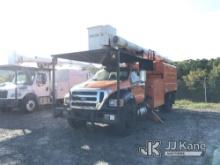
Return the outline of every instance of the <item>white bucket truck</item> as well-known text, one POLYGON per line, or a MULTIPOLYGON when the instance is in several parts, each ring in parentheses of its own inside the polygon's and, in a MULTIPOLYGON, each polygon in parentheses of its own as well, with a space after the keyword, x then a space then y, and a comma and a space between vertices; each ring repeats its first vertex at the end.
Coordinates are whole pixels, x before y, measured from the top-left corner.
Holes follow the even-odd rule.
MULTIPOLYGON (((0 110, 18 109, 28 111, 26 112, 31 112, 35 110, 42 105, 48 105, 52 104, 52 81, 53 81, 51 72, 52 66, 52 60, 50 59, 38 58, 40 57, 29 58, 21 56, 17 56, 15 64, 4 65, 0 65, 0 110)), ((85 81, 90 77, 90 73, 87 71, 82 71, 79 65, 73 69, 71 66, 63 68, 64 62, 59 65, 63 65, 56 69, 55 84, 56 88, 55 92, 56 98, 56 103, 62 103, 65 95, 69 91, 72 86, 84 81, 85 81)))

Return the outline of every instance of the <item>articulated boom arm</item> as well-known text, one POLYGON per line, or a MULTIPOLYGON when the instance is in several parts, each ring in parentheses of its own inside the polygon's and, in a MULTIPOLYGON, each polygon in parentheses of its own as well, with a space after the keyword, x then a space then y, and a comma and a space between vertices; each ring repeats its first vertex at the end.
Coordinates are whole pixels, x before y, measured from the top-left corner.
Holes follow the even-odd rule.
MULTIPOLYGON (((49 59, 40 57, 35 56, 35 57, 18 56, 16 58, 16 64, 32 63, 36 63, 39 68, 50 69, 52 69, 52 59, 48 58, 49 59)), ((71 61, 57 61, 56 65, 63 67, 65 65, 75 66, 86 67, 91 66, 91 64, 87 64, 71 61)))
POLYGON ((34 56, 36 57, 31 57, 21 56, 17 56, 16 58, 16 62, 17 64, 30 63, 36 63, 39 68, 45 68, 49 69, 52 68, 52 60, 50 59, 40 57, 34 56))
POLYGON ((152 50, 148 49, 150 50, 145 51, 143 54, 144 58, 149 60, 156 61, 161 61, 169 63, 171 63, 171 60, 168 59, 160 55, 156 52, 152 50))
POLYGON ((150 49, 145 49, 139 46, 124 39, 118 36, 114 36, 110 42, 110 45, 115 48, 124 48, 131 51, 134 51, 139 54, 139 53, 143 53, 144 58, 149 60, 156 61, 163 61, 168 63, 172 62, 170 60, 164 57, 163 57, 156 52, 150 49))
POLYGON ((88 28, 89 40, 89 49, 91 50, 95 50, 99 49, 108 48, 110 47, 116 49, 124 49, 130 52, 135 55, 140 56, 140 55, 148 60, 157 61, 162 61, 168 63, 172 62, 168 59, 160 55, 154 51, 149 49, 144 48, 133 43, 123 38, 116 35, 116 29, 113 27, 109 25, 104 25, 106 26, 96 26, 88 28))

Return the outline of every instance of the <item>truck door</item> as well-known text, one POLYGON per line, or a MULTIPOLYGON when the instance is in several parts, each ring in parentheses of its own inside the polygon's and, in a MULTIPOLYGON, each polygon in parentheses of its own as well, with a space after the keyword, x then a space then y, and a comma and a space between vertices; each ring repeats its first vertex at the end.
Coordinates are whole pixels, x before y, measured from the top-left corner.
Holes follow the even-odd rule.
POLYGON ((138 102, 138 104, 143 102, 144 101, 145 93, 145 83, 143 83, 141 82, 137 72, 136 71, 132 71, 130 76, 130 80, 131 84, 132 85, 131 90, 135 98, 136 102, 137 104, 138 102))
POLYGON ((50 80, 49 71, 38 71, 36 75, 36 79, 34 87, 35 94, 37 95, 39 100, 39 104, 49 104, 51 102, 50 95, 50 80))

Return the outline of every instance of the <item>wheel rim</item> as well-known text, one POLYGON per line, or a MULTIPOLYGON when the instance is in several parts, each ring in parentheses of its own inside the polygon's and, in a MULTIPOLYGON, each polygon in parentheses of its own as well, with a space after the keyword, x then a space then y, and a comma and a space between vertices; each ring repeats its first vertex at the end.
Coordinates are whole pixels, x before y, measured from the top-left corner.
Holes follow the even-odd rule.
POLYGON ((36 105, 35 101, 33 100, 28 100, 27 104, 26 102, 26 107, 27 111, 33 111, 35 109, 36 105))

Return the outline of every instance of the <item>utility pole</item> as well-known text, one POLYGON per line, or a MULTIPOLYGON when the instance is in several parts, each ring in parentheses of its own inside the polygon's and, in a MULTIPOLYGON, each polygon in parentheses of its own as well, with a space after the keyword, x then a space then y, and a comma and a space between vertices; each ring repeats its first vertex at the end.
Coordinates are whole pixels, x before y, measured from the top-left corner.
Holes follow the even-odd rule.
POLYGON ((206 78, 205 76, 204 81, 203 87, 204 85, 204 90, 205 102, 207 102, 207 89, 206 82, 206 78))

